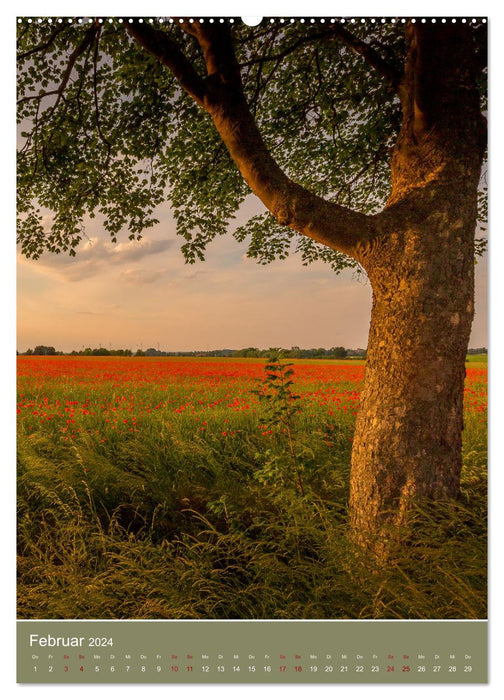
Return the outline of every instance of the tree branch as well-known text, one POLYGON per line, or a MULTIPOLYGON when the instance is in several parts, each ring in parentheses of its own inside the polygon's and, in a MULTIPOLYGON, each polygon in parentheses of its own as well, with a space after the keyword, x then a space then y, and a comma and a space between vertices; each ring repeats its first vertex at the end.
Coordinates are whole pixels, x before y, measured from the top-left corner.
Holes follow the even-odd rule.
POLYGON ((99 35, 96 35, 93 56, 93 93, 95 109, 97 131, 101 139, 107 147, 107 164, 109 160, 111 151, 111 144, 103 133, 101 126, 101 122, 98 92, 98 61, 99 39, 99 35))
POLYGON ((44 51, 49 48, 60 34, 69 28, 63 24, 62 26, 56 27, 46 42, 39 45, 25 52, 18 55, 16 60, 21 61, 28 58, 34 54, 39 52, 44 51))
POLYGON ((92 43, 99 29, 99 25, 95 22, 87 31, 82 41, 74 50, 70 55, 69 59, 60 83, 58 87, 52 90, 39 94, 26 96, 17 101, 18 105, 31 100, 38 100, 40 102, 43 98, 57 94, 57 99, 51 109, 50 115, 55 111, 62 97, 71 75, 77 59, 81 56, 92 43))
POLYGON ((357 246, 369 241, 376 234, 373 218, 320 198, 292 181, 282 170, 272 156, 264 142, 244 97, 239 66, 234 52, 230 30, 225 26, 191 25, 191 32, 197 39, 202 49, 207 67, 206 90, 203 106, 211 116, 217 129, 231 156, 251 190, 257 195, 281 225, 285 225, 318 242, 352 256, 357 246))
POLYGON ((137 22, 131 23, 125 22, 126 30, 143 48, 171 70, 181 86, 198 104, 203 105, 205 94, 205 83, 174 41, 170 38, 166 32, 153 28, 145 23, 141 24, 137 22))
POLYGON ((263 64, 268 62, 280 60, 294 52, 301 46, 323 39, 336 37, 353 50, 361 55, 368 64, 376 70, 391 83, 396 92, 402 76, 370 45, 358 38, 350 32, 340 23, 334 23, 327 29, 323 31, 314 32, 298 39, 278 53, 267 56, 254 58, 240 64, 241 67, 248 67, 255 64, 263 64))
POLYGON ((340 23, 335 23, 331 25, 331 33, 339 38, 348 46, 363 57, 367 63, 375 69, 390 82, 396 92, 397 91, 402 77, 373 47, 357 37, 349 31, 340 23))
POLYGON ((75 49, 71 54, 60 85, 57 90, 58 98, 53 108, 54 112, 70 78, 74 66, 77 60, 93 42, 99 30, 99 25, 95 22, 88 30, 85 35, 83 40, 75 49))
POLYGON ((294 42, 278 53, 260 57, 254 58, 240 64, 240 67, 244 68, 256 64, 263 64, 268 62, 281 60, 298 49, 302 45, 328 37, 333 36, 334 32, 330 30, 320 32, 316 32, 301 38, 294 42))
POLYGON ((408 30, 411 60, 406 66, 412 87, 409 92, 405 90, 403 101, 403 109, 410 110, 416 135, 430 132, 433 127, 441 134, 447 143, 453 137, 457 143, 453 144, 460 154, 464 149, 465 143, 460 143, 457 130, 454 125, 462 116, 474 125, 473 136, 484 150, 486 142, 486 122, 481 112, 479 92, 477 88, 477 67, 474 62, 473 31, 470 27, 458 23, 450 26, 430 25, 409 25, 408 30), (409 99, 409 104, 404 104, 409 99))

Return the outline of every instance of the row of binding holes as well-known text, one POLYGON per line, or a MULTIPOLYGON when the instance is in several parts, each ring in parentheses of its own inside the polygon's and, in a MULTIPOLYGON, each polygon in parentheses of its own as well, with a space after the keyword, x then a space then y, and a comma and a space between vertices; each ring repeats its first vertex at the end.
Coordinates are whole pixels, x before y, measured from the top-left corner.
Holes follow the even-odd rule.
MULTIPOLYGON (((392 23, 405 24, 408 20, 404 18, 382 18, 378 19, 374 18, 370 18, 348 19, 342 18, 337 20, 341 23, 358 24, 370 23, 373 24, 379 23, 384 24, 388 22, 392 23)), ((282 24, 286 23, 291 24, 296 22, 314 24, 318 22, 322 24, 326 23, 335 23, 337 19, 313 18, 309 19, 301 18, 293 18, 289 19, 281 18, 270 18, 268 22, 273 23, 278 21, 282 24)), ((410 22, 431 23, 477 23, 478 20, 474 18, 470 20, 465 18, 422 18, 420 19, 412 18, 410 22)), ((34 22, 41 23, 45 21, 49 23, 55 22, 60 24, 64 22, 81 24, 86 21, 81 18, 75 20, 71 18, 66 19, 60 18, 54 19, 50 18, 33 20, 31 17, 26 19, 29 24, 34 22)), ((228 21, 232 24, 236 20, 232 18, 221 18, 217 19, 211 18, 201 18, 197 20, 190 18, 189 23, 197 22, 202 24, 206 22, 211 23, 217 22, 222 24, 228 21)), ((121 18, 110 18, 106 20, 100 18, 97 22, 102 23, 107 22, 111 24, 115 22, 122 23, 125 21, 121 18)), ((127 22, 132 23, 137 22, 142 23, 145 21, 141 18, 137 19, 130 18, 127 22)), ((176 23, 176 20, 170 18, 165 21, 170 24, 176 23)), ((24 18, 18 18, 18 23, 23 22, 24 18)), ((486 17, 479 21, 486 24, 486 17)), ((146 22, 153 23, 154 19, 151 18, 146 22)), ((163 18, 160 18, 156 21, 163 23, 163 18)), ((183 23, 185 19, 179 19, 178 22, 183 23)), ((87 22, 92 23, 94 20, 90 18, 87 22)))

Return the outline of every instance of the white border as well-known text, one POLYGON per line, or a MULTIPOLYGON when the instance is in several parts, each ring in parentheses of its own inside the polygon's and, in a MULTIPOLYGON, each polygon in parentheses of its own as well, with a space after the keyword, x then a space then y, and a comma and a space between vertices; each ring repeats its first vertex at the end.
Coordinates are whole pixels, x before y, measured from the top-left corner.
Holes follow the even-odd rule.
POLYGON ((272 695, 282 689, 292 697, 305 697, 312 689, 322 696, 333 697, 337 694, 352 698, 366 692, 377 698, 429 695, 435 698, 452 694, 455 698, 499 697, 503 691, 504 646, 503 642, 502 557, 499 534, 503 509, 501 502, 504 495, 500 445, 493 426, 500 417, 499 393, 503 387, 504 356, 502 352, 501 316, 498 312, 502 290, 499 280, 504 276, 497 267, 502 259, 503 215, 498 204, 502 175, 500 160, 502 154, 502 92, 501 51, 502 5, 495 2, 475 1, 444 2, 428 0, 406 6, 404 2, 329 2, 314 0, 308 2, 269 0, 234 2, 219 0, 212 2, 138 2, 75 2, 23 0, 3 10, 3 21, 0 25, 2 54, 3 121, 2 136, 6 140, 2 153, 12 159, 3 170, 2 202, 4 218, 0 279, 3 293, 2 388, 1 414, 3 457, 1 464, 4 469, 3 540, 8 542, 7 553, 10 566, 3 571, 1 654, 2 674, 0 684, 16 697, 31 694, 41 698, 66 695, 102 697, 116 690, 123 697, 137 697, 145 686, 151 694, 166 698, 186 695, 191 688, 207 697, 272 695), (407 685, 353 685, 301 686, 230 685, 220 686, 135 685, 105 686, 15 686, 15 588, 12 545, 15 531, 15 514, 14 501, 15 483, 13 471, 15 448, 13 409, 15 354, 15 273, 14 214, 15 188, 13 143, 15 139, 14 95, 14 20, 15 16, 124 15, 129 13, 133 16, 188 15, 215 16, 354 16, 358 17, 425 16, 489 17, 491 72, 490 172, 491 176, 490 263, 491 291, 490 313, 491 441, 491 476, 490 505, 492 518, 491 541, 490 676, 490 684, 486 686, 443 685, 439 686, 407 685))

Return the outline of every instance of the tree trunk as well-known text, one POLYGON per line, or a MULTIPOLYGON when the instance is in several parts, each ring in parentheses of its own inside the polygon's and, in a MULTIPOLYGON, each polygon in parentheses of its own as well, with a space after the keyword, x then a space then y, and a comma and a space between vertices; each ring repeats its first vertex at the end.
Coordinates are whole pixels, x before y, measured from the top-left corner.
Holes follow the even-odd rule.
POLYGON ((354 437, 350 492, 350 517, 353 540, 374 550, 382 556, 406 524, 413 501, 458 497, 462 462, 463 396, 465 361, 474 310, 474 235, 477 217, 477 193, 484 146, 484 125, 470 77, 470 67, 460 46, 460 36, 455 34, 443 43, 435 42, 432 31, 415 29, 410 36, 409 57, 400 91, 403 108, 403 124, 392 160, 392 194, 386 209, 379 217, 382 234, 370 245, 364 246, 357 256, 368 275, 374 292, 364 389, 354 437))
POLYGON ((408 509, 414 499, 456 497, 459 491, 461 464, 461 436, 463 424, 463 388, 465 373, 465 360, 473 314, 474 273, 473 242, 475 223, 475 202, 469 207, 457 197, 451 199, 447 191, 444 203, 432 208, 431 214, 407 230, 390 236, 369 254, 365 264, 373 289, 373 301, 364 391, 357 421, 352 458, 350 509, 352 530, 356 539, 362 543, 376 535, 383 541, 387 531, 405 525, 408 509))

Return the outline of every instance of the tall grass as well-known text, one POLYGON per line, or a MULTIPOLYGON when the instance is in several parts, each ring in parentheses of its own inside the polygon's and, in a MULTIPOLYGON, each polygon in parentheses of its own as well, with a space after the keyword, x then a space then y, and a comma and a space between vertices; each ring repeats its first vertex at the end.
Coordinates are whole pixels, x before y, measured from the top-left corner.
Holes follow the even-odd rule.
MULTIPOLYGON (((280 424, 262 431, 259 413, 233 411, 224 402, 210 411, 176 413, 165 404, 170 388, 163 391, 163 407, 145 414, 131 432, 116 433, 101 415, 80 416, 82 431, 71 440, 53 423, 21 423, 18 439, 18 617, 23 618, 274 619, 287 618, 482 618, 486 616, 486 436, 481 412, 466 414, 461 501, 427 504, 414 510, 412 530, 397 562, 381 572, 373 571, 347 540, 347 506, 353 414, 349 412, 330 418, 313 408, 297 415, 290 446, 280 424), (302 493, 295 478, 290 478, 293 449, 302 475, 302 493)), ((70 396, 56 383, 27 390, 38 399, 70 396)), ((150 406, 162 401, 152 387, 135 390, 137 404, 149 394, 150 406)), ((89 389, 74 387, 72 397, 89 398, 89 389)), ((176 389, 186 396, 187 386, 176 389)))

